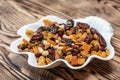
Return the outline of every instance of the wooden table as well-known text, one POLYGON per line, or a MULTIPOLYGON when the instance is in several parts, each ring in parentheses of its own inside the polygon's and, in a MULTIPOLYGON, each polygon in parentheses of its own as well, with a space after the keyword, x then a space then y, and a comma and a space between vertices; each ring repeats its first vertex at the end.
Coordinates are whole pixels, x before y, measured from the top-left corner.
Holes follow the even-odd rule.
POLYGON ((0 0, 0 80, 120 80, 120 0, 0 0), (115 49, 115 55, 112 60, 108 61, 104 61, 98 60, 96 59, 89 64, 89 65, 84 68, 80 70, 72 70, 68 68, 57 67, 55 68, 46 70, 42 69, 37 69, 32 67, 28 65, 27 60, 27 56, 25 55, 19 55, 15 54, 10 51, 9 46, 11 42, 19 37, 16 33, 16 32, 20 27, 29 23, 32 23, 49 14, 55 15, 62 18, 67 19, 74 18, 78 18, 82 17, 83 18, 91 15, 98 16, 110 22, 113 26, 115 32, 111 42, 115 49))

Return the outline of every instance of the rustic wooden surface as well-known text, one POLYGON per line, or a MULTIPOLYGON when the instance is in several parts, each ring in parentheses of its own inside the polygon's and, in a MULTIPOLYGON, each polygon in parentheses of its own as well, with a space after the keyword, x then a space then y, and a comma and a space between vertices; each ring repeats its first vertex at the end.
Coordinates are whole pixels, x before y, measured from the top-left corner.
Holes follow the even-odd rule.
POLYGON ((0 80, 120 80, 120 0, 0 0, 0 80), (112 24, 115 32, 111 42, 115 49, 115 55, 113 59, 109 61, 101 61, 96 59, 89 64, 89 65, 84 68, 80 70, 73 70, 66 68, 57 67, 52 69, 47 70, 41 69, 37 69, 32 67, 27 64, 27 56, 25 55, 18 55, 13 53, 9 50, 9 46, 11 42, 19 37, 16 33, 16 32, 20 27, 29 23, 32 23, 43 17, 50 14, 55 15, 62 18, 66 19, 75 18, 85 17, 91 15, 95 15, 107 20, 108 21, 112 24))

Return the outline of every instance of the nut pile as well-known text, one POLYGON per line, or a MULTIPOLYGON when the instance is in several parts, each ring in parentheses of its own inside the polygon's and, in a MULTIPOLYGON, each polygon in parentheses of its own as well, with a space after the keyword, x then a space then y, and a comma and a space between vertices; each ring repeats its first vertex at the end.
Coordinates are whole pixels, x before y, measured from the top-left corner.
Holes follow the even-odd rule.
POLYGON ((34 53, 36 57, 37 63, 39 66, 43 66, 48 64, 57 59, 64 59, 68 61, 72 66, 78 66, 84 64, 87 58, 91 55, 97 55, 104 58, 105 56, 106 58, 109 54, 109 50, 106 47, 106 43, 104 39, 96 29, 90 27, 88 24, 84 23, 78 22, 75 24, 73 20, 67 20, 66 23, 61 23, 53 22, 47 19, 44 19, 43 21, 45 25, 40 27, 35 32, 31 30, 27 30, 26 33, 26 34, 30 39, 30 41, 28 41, 24 39, 23 40, 19 46, 18 45, 18 50, 22 52, 30 52, 34 53))

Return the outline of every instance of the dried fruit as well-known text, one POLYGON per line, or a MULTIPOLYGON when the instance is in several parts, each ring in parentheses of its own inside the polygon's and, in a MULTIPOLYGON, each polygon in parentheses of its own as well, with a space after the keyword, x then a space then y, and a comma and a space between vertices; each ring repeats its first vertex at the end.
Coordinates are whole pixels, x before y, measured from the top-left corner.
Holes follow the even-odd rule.
POLYGON ((77 65, 78 64, 77 57, 78 56, 72 56, 71 63, 71 65, 77 65))
POLYGON ((45 57, 44 56, 40 56, 38 60, 38 64, 39 66, 43 66, 46 65, 45 61, 45 57))
POLYGON ((44 56, 48 56, 49 54, 50 53, 46 50, 42 52, 43 57, 44 56))
POLYGON ((84 64, 85 60, 85 58, 78 58, 77 61, 78 65, 80 65, 84 64))
POLYGON ((89 44, 93 39, 93 35, 90 33, 88 33, 84 41, 89 44))
POLYGON ((63 27, 67 30, 68 30, 72 27, 74 26, 74 21, 72 20, 67 20, 67 24, 63 27))
POLYGON ((48 64, 52 62, 53 61, 49 58, 46 58, 46 63, 48 64))
POLYGON ((33 35, 31 39, 30 38, 30 43, 33 43, 37 41, 41 41, 43 39, 43 35, 41 33, 33 35))

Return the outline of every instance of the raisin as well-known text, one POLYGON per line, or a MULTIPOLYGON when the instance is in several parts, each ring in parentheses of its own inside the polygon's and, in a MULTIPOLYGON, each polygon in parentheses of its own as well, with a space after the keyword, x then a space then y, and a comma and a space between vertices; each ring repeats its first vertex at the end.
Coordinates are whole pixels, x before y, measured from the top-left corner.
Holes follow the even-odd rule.
POLYGON ((89 44, 93 39, 94 38, 92 34, 90 33, 88 33, 84 41, 89 44))
POLYGON ((105 47, 101 46, 100 50, 103 51, 107 50, 106 49, 105 47))
POLYGON ((96 29, 92 28, 90 30, 92 34, 98 34, 98 31, 96 29))
POLYGON ((74 21, 72 20, 67 20, 67 24, 69 27, 73 27, 74 25, 74 21))
POLYGON ((55 38, 49 38, 53 41, 55 41, 55 38))
POLYGON ((97 51, 98 52, 99 51, 99 47, 97 46, 95 46, 91 48, 90 51, 97 51))
POLYGON ((76 27, 73 27, 73 32, 72 33, 74 34, 78 31, 80 30, 76 27))
POLYGON ((67 44, 65 45, 70 45, 74 42, 70 39, 64 38, 60 41, 67 44))
POLYGON ((64 30, 68 30, 74 26, 74 21, 72 20, 67 20, 67 23, 64 28, 66 29, 64 30))
POLYGON ((78 49, 73 49, 72 52, 73 57, 74 56, 78 54, 79 52, 80 54, 80 50, 78 49))
POLYGON ((19 45, 18 48, 22 50, 26 49, 27 47, 28 49, 28 45, 19 45))
POLYGON ((58 34, 58 36, 62 37, 64 33, 64 31, 59 31, 58 34))
POLYGON ((64 56, 60 56, 60 59, 64 59, 64 56))
POLYGON ((43 54, 39 53, 36 53, 35 56, 37 57, 39 57, 43 54))
POLYGON ((30 38, 30 43, 35 43, 33 42, 41 41, 43 38, 43 34, 40 33, 38 34, 33 35, 31 39, 30 38))
POLYGON ((55 60, 54 56, 50 55, 46 56, 51 59, 53 62, 55 60))
POLYGON ((54 24, 49 27, 49 31, 53 33, 54 34, 58 32, 58 26, 54 26, 56 25, 54 24))
POLYGON ((85 23, 77 22, 77 27, 81 29, 88 29, 89 27, 89 25, 85 23))
POLYGON ((46 27, 42 26, 41 27, 37 29, 37 33, 41 33, 41 32, 46 30, 46 27))
POLYGON ((104 47, 105 48, 106 47, 106 43, 104 38, 100 35, 99 38, 100 45, 104 47))

